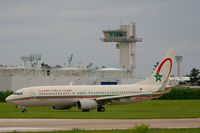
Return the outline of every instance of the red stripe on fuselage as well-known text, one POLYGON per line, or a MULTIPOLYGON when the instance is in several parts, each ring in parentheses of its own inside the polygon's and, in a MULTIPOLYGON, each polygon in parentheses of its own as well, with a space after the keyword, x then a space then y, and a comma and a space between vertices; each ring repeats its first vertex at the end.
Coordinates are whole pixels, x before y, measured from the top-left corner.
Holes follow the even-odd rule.
POLYGON ((37 97, 30 97, 18 99, 15 100, 32 100, 33 99, 38 100, 42 100, 55 99, 67 99, 71 98, 69 99, 74 98, 98 98, 98 96, 56 96, 58 97, 52 96, 53 97, 49 96, 44 97, 46 96, 42 97, 38 96, 40 97, 35 96, 37 97))
MULTIPOLYGON (((95 99, 101 97, 106 97, 104 96, 65 96, 55 97, 51 96, 53 97, 29 97, 25 98, 17 99, 14 101, 27 100, 42 100, 40 101, 47 100, 62 99, 74 99, 72 98, 76 99, 75 98, 79 99, 86 98, 91 98, 95 99)), ((132 98, 141 99, 145 98, 149 98, 151 96, 132 96, 132 98)))

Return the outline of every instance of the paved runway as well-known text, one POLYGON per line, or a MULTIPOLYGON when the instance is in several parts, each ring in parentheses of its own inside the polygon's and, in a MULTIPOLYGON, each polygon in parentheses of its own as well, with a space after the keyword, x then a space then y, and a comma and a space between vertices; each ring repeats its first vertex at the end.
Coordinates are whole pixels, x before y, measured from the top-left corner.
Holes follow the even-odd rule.
POLYGON ((200 128, 200 118, 196 118, 192 119, 136 119, 132 120, 108 119, 0 119, 0 132, 23 131, 25 132, 30 131, 45 131, 66 130, 75 130, 80 129, 84 130, 88 130, 115 129, 125 129, 133 127, 136 125, 144 124, 148 125, 152 128, 200 128))

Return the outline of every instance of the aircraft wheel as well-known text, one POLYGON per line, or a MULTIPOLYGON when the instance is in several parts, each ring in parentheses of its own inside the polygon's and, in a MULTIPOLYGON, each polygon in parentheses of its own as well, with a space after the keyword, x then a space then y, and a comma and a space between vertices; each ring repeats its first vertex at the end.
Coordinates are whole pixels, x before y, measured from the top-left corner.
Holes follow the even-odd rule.
POLYGON ((105 107, 98 107, 97 110, 99 112, 105 112, 105 107))
POLYGON ((26 109, 22 109, 21 111, 22 113, 26 113, 28 111, 26 109))

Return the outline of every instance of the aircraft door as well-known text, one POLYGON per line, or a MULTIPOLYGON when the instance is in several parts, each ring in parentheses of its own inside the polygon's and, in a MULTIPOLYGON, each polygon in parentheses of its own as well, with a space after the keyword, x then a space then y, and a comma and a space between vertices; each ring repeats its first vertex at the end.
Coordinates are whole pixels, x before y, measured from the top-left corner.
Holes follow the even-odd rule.
POLYGON ((31 97, 35 100, 36 99, 36 95, 35 91, 32 91, 31 93, 31 97))

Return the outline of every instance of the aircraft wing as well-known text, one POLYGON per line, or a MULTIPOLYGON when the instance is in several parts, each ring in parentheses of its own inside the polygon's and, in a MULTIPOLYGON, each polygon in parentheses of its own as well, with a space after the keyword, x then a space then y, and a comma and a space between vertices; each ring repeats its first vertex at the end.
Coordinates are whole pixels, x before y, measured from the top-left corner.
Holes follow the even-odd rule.
POLYGON ((125 99, 123 100, 128 99, 134 97, 144 97, 142 96, 147 97, 147 96, 151 97, 153 93, 151 92, 147 93, 139 94, 133 94, 123 95, 111 96, 101 97, 94 99, 99 103, 111 103, 113 101, 122 100, 125 99))

